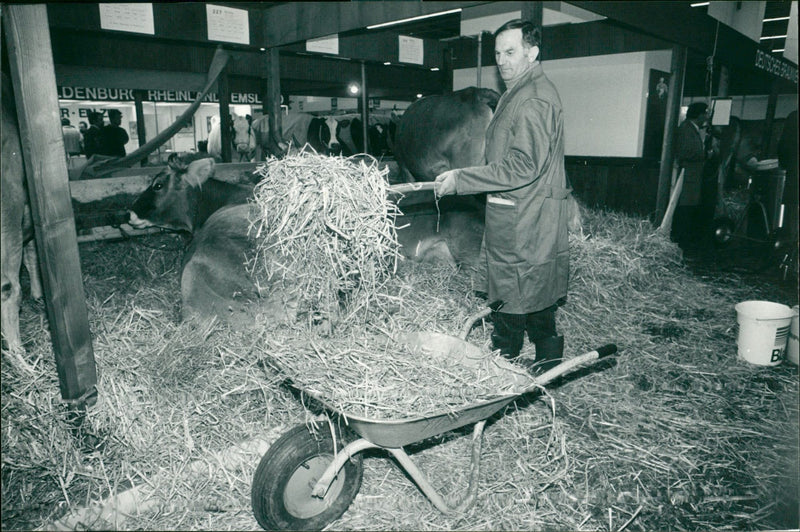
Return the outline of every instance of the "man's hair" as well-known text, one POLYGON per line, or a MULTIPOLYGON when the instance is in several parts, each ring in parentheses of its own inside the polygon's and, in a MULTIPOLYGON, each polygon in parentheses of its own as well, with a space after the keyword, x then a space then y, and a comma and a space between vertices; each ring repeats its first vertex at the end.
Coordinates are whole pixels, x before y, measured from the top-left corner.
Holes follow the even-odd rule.
POLYGON ((504 24, 495 31, 494 35, 495 40, 499 34, 505 31, 516 29, 521 29, 523 42, 531 47, 536 46, 540 46, 540 56, 541 54, 541 29, 529 21, 521 19, 512 19, 504 24))
POLYGON ((70 120, 67 118, 62 118, 61 120, 61 124, 62 126, 66 126, 71 125, 70 120))
POLYGON ((686 116, 687 119, 694 119, 706 113, 708 106, 705 102, 696 102, 691 104, 688 108, 686 116))
POLYGON ((116 116, 120 116, 122 115, 121 111, 120 111, 116 109, 111 109, 108 111, 108 115, 109 117, 116 116))

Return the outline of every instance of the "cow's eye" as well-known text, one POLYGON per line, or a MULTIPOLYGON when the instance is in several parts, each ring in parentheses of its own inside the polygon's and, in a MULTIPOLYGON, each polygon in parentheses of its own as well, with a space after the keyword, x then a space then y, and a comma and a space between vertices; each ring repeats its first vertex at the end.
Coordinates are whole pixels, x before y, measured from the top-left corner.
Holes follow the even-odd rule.
POLYGON ((153 184, 153 189, 154 191, 158 191, 162 189, 163 188, 163 184, 159 182, 157 182, 153 184))

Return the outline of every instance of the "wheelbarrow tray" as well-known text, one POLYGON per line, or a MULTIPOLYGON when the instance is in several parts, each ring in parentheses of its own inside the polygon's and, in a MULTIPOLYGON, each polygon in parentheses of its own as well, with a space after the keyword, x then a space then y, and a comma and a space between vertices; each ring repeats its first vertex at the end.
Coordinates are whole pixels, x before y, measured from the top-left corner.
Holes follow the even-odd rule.
POLYGON ((378 419, 366 417, 338 408, 321 394, 308 390, 302 391, 319 401, 330 410, 342 416, 348 426, 365 439, 378 446, 389 448, 399 448, 455 429, 488 418, 526 392, 536 388, 535 380, 526 371, 459 338, 445 334, 430 332, 416 332, 400 335, 396 340, 400 343, 421 348, 433 358, 439 359, 441 363, 457 371, 459 367, 473 367, 479 364, 485 364, 487 358, 493 358, 490 368, 498 382, 502 382, 497 395, 452 409, 443 409, 430 415, 405 417, 400 419, 378 419))

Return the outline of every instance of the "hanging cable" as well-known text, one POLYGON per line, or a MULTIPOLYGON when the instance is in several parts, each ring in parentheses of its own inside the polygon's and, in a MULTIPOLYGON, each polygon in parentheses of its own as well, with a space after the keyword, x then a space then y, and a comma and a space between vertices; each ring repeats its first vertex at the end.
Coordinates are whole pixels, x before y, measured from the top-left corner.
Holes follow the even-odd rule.
POLYGON ((715 34, 714 45, 712 54, 706 58, 706 79, 707 99, 707 103, 710 107, 711 103, 711 99, 713 92, 713 81, 714 61, 715 59, 718 41, 719 27, 720 22, 717 19, 715 34))

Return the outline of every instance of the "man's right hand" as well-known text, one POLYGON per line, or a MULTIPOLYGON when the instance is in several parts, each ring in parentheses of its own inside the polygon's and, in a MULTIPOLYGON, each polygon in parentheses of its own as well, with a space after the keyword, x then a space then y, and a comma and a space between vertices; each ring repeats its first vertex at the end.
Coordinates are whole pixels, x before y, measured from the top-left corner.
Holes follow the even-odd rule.
POLYGON ((438 197, 454 194, 456 193, 456 170, 448 170, 437 176, 434 183, 434 187, 435 195, 438 197))

